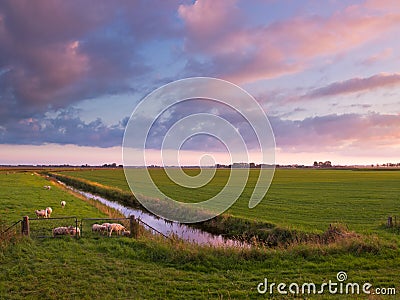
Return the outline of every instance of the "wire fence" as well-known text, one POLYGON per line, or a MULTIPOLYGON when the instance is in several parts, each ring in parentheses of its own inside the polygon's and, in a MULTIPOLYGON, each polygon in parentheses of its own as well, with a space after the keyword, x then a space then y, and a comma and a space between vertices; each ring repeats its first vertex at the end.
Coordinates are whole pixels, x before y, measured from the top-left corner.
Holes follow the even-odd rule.
POLYGON ((140 219, 137 219, 137 221, 146 227, 150 229, 150 231, 154 232, 152 233, 157 233, 165 237, 165 238, 169 238, 170 237, 166 235, 160 231, 156 229, 148 224, 144 222, 140 219))
MULTIPOLYGON (((25 235, 28 235, 33 238, 46 238, 63 235, 69 235, 79 237, 79 234, 76 234, 78 227, 79 229, 79 224, 78 220, 76 216, 65 216, 67 217, 47 218, 29 219, 28 232, 25 231, 25 235), (55 230, 58 228, 68 228, 68 230, 65 230, 65 234, 58 234, 55 230), (73 230, 75 227, 75 235, 73 230)), ((26 223, 25 219, 22 220, 23 228, 25 229, 26 223)), ((58 231, 61 233, 61 230, 58 231)), ((22 231, 24 233, 23 229, 22 231)))
POLYGON ((167 238, 169 237, 143 221, 132 216, 125 218, 83 218, 79 220, 76 216, 71 216, 52 218, 38 218, 36 219, 25 216, 23 219, 15 222, 10 226, 0 232, 1 237, 11 234, 17 234, 18 230, 22 235, 29 236, 33 238, 46 238, 64 236, 73 236, 77 238, 82 237, 91 237, 95 238, 104 237, 120 237, 122 236, 137 237, 145 232, 150 232, 153 234, 159 234, 167 238))
POLYGON ((14 231, 14 234, 17 229, 17 225, 21 223, 23 221, 21 220, 14 222, 13 224, 4 230, 0 232, 0 235, 1 237, 6 235, 13 231, 14 231))

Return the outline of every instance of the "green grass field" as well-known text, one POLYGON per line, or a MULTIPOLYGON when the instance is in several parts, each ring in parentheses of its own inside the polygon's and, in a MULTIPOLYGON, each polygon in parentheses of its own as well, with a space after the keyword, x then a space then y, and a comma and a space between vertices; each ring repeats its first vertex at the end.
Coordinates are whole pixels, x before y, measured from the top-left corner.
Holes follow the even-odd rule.
POLYGON ((36 218, 35 210, 45 209, 47 206, 53 209, 52 217, 75 216, 81 219, 83 216, 90 217, 100 216, 98 210, 92 206, 84 203, 79 199, 64 191, 58 188, 51 182, 30 172, 12 173, 7 175, 7 172, 0 172, 0 182, 1 186, 0 199, 0 215, 2 220, 7 222, 18 221, 24 216, 28 216, 31 218, 36 218), (67 204, 65 208, 61 208, 60 201, 66 201, 67 204), (50 190, 43 189, 48 185, 52 186, 50 190))
MULTIPOLYGON (((320 284, 329 280, 335 281, 337 272, 346 271, 350 282, 370 283, 375 287, 396 287, 399 292, 400 257, 397 242, 390 242, 380 236, 369 235, 366 239, 349 240, 327 245, 294 245, 288 248, 255 248, 250 249, 202 247, 179 241, 145 237, 137 239, 123 238, 97 238, 89 237, 76 240, 72 238, 49 238, 45 239, 12 237, 0 240, 0 299, 247 299, 270 298, 268 294, 261 296, 256 291, 257 284, 267 277, 270 282, 300 283, 313 282, 320 284)), ((67 212, 80 217, 105 217, 103 213, 93 207, 56 186, 49 191, 42 188, 50 182, 41 177, 25 173, 6 174, 0 171, 0 224, 4 226, 27 214, 33 216, 33 209, 54 205, 54 216, 68 215, 67 212), (58 206, 61 200, 68 201, 65 210, 58 206)), ((123 188, 122 174, 115 171, 76 172, 75 176, 89 178, 106 184, 108 176, 123 188)), ((296 172, 278 174, 275 180, 283 186, 289 185, 291 175, 299 181, 297 186, 303 185, 303 194, 307 194, 306 187, 314 187, 314 192, 319 190, 302 175, 300 180, 296 172)), ((315 299, 366 299, 366 295, 334 296, 325 293, 309 297, 315 299)), ((314 177, 327 187, 331 181, 343 184, 350 180, 345 178, 335 179, 332 173, 314 177)), ((364 187, 378 188, 380 180, 386 182, 395 181, 398 175, 384 174, 385 178, 375 178, 374 184, 367 184, 368 178, 364 178, 364 187)), ((271 197, 280 190, 274 181, 271 191, 271 197)), ((292 294, 284 298, 275 292, 274 299, 293 299, 292 294)), ((268 210, 256 216, 268 219, 268 210)), ((387 295, 370 299, 397 299, 387 295)), ((237 210, 236 214, 248 217, 244 212, 237 210)), ((377 218, 375 227, 383 221, 377 218)), ((307 216, 304 212, 298 211, 298 215, 307 216)), ((388 202, 387 208, 396 207, 388 202)), ((398 233, 385 233, 397 237, 398 233)), ((287 191, 294 197, 299 194, 287 191)), ((297 227, 306 224, 304 219, 297 227)), ((293 225, 288 217, 285 222, 293 225)), ((309 220, 310 227, 316 220, 309 220)), ((388 214, 381 209, 382 216, 388 214)), ((393 190, 398 189, 393 182, 393 190)), ((390 200, 382 195, 381 199, 390 200)), ((353 218, 354 225, 358 219, 353 218)), ((335 192, 333 186, 330 191, 335 192)))
MULTIPOLYGON (((260 204, 254 209, 249 209, 247 205, 257 177, 258 171, 252 170, 247 186, 239 199, 227 212, 235 216, 250 219, 260 220, 273 223, 280 226, 307 231, 323 231, 332 223, 338 222, 346 224, 352 230, 363 233, 374 232, 380 232, 382 226, 389 215, 400 216, 400 171, 355 171, 349 170, 277 169, 271 186, 266 196, 260 204)), ((166 195, 181 201, 201 201, 219 192, 226 181, 230 170, 218 170, 215 177, 207 186, 197 189, 183 188, 173 184, 161 169, 150 169, 154 181, 166 195)), ((64 174, 97 182, 112 187, 116 187, 125 191, 130 191, 122 169, 115 170, 104 170, 65 172, 64 174)), ((133 169, 129 172, 138 172, 138 181, 140 184, 142 170, 133 169)), ((186 170, 194 176, 199 170, 186 170)))

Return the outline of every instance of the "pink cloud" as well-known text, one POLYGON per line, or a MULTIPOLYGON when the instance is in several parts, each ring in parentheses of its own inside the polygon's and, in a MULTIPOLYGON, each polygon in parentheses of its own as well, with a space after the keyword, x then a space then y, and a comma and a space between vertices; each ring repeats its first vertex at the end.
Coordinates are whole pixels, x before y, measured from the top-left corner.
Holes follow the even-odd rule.
POLYGON ((209 48, 213 48, 213 45, 218 42, 217 39, 222 35, 229 34, 229 31, 236 27, 240 24, 240 16, 238 8, 236 6, 236 0, 217 1, 209 0, 197 0, 191 5, 187 5, 183 4, 179 6, 178 11, 179 15, 185 22, 186 28, 190 36, 191 42, 186 44, 188 52, 196 48, 199 50, 199 47, 203 49, 209 48), (208 41, 205 44, 204 41, 208 41))
POLYGON ((339 115, 335 114, 318 117, 308 118, 297 121, 283 120, 272 117, 271 122, 273 127, 278 148, 282 148, 287 152, 306 151, 321 151, 344 152, 348 149, 357 150, 362 150, 366 147, 373 151, 379 156, 379 151, 383 150, 387 147, 394 149, 400 150, 400 114, 394 115, 372 113, 367 115, 351 114, 339 115))
POLYGON ((34 104, 45 104, 54 103, 59 98, 63 98, 68 91, 67 87, 79 82, 87 74, 88 68, 88 57, 79 51, 79 43, 75 41, 49 45, 44 48, 37 48, 19 49, 21 62, 15 64, 10 75, 15 87, 16 96, 22 100, 22 103, 29 105, 34 104))
POLYGON ((381 73, 365 78, 354 78, 343 81, 333 83, 325 87, 319 88, 314 90, 310 92, 301 98, 316 98, 321 97, 330 96, 360 92, 369 91, 381 88, 390 87, 400 85, 400 73, 386 74, 388 73, 381 73))
POLYGON ((137 1, 102 1, 93 6, 93 1, 84 0, 80 1, 47 0, 35 2, 27 0, 5 0, 0 2, 0 85, 2 104, 0 111, 0 124, 11 118, 23 118, 42 113, 49 109, 59 109, 82 100, 102 95, 134 89, 135 79, 153 70, 142 56, 139 49, 145 45, 144 41, 152 40, 156 37, 170 37, 177 33, 173 23, 178 5, 177 0, 162 1, 155 10, 151 0, 145 2, 137 1), (148 20, 157 20, 157 25, 153 22, 148 20))
POLYGON ((389 2, 384 6, 379 6, 379 10, 375 9, 372 2, 361 5, 351 6, 328 17, 314 16, 299 16, 286 20, 276 22, 266 26, 256 27, 249 27, 241 23, 233 23, 226 16, 226 12, 235 9, 235 2, 224 2, 224 5, 213 5, 210 20, 204 12, 206 6, 210 4, 209 0, 198 0, 193 6, 181 6, 180 15, 186 25, 187 35, 185 46, 188 51, 211 55, 216 74, 230 80, 241 83, 279 76, 301 71, 311 66, 313 61, 318 58, 346 53, 381 37, 387 35, 391 35, 398 27, 400 20, 400 13, 393 9, 394 2, 389 2))
POLYGON ((392 57, 393 53, 393 49, 391 48, 387 48, 380 51, 380 52, 370 56, 360 61, 360 64, 368 66, 388 59, 392 57))
POLYGON ((389 10, 393 12, 398 11, 396 12, 400 11, 400 9, 399 2, 396 0, 367 0, 364 5, 365 7, 369 9, 380 10, 389 10))
POLYGON ((79 40, 103 21, 106 16, 101 10, 103 6, 99 5, 90 10, 83 9, 87 2, 82 2, 79 10, 72 2, 58 1, 40 1, 36 3, 29 1, 22 0, 20 1, 3 1, 0 6, 0 41, 1 45, 0 54, 2 61, 10 70, 4 79, 7 86, 12 88, 15 99, 23 105, 34 106, 46 106, 51 104, 58 108, 71 93, 71 86, 80 82, 88 69, 89 56, 81 51, 79 40))

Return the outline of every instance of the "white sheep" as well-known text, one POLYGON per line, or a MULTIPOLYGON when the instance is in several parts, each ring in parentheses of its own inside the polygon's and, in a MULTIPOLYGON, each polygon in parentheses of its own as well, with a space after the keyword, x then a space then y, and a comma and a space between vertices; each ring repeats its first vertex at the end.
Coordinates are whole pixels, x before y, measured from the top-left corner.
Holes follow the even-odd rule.
POLYGON ((117 235, 120 235, 125 229, 126 228, 122 225, 118 223, 112 223, 108 225, 108 228, 109 236, 111 236, 112 232, 115 231, 117 235))
POLYGON ((47 185, 46 186, 45 184, 44 189, 50 190, 51 188, 51 186, 47 185))
POLYGON ((61 203, 60 203, 62 208, 64 208, 66 205, 66 201, 61 201, 61 203))
POLYGON ((44 210, 35 210, 35 212, 37 216, 37 218, 44 217, 42 218, 47 218, 48 216, 47 210, 46 209, 44 210))
POLYGON ((45 209, 47 213, 47 217, 50 218, 52 212, 52 208, 50 207, 48 207, 45 209))
POLYGON ((107 231, 107 226, 98 224, 93 224, 92 227, 92 232, 98 232, 103 233, 107 231))
POLYGON ((105 228, 104 232, 108 232, 109 230, 109 226, 112 224, 110 223, 104 223, 100 225, 104 228, 105 228))
POLYGON ((80 236, 80 231, 79 227, 71 226, 68 227, 69 233, 70 235, 75 236, 75 235, 80 236))
POLYGON ((69 234, 69 230, 68 227, 57 227, 52 230, 53 234, 54 237, 60 235, 67 235, 69 234))
POLYGON ((109 225, 112 225, 109 223, 103 223, 102 226, 104 226, 106 229, 107 232, 109 228, 109 225))
POLYGON ((74 235, 80 236, 80 229, 74 226, 70 226, 68 227, 58 227, 54 228, 52 232, 53 232, 53 236, 64 235, 69 235, 76 236, 74 235))

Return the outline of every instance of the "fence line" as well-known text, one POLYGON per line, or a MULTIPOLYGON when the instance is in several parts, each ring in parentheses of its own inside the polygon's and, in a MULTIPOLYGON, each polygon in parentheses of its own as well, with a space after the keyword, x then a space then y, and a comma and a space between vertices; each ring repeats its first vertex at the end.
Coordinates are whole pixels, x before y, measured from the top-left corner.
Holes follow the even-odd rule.
MULTIPOLYGON (((83 218, 78 221, 78 218, 75 216, 69 216, 50 218, 34 218, 30 219, 28 216, 24 216, 21 220, 17 221, 7 228, 5 231, 1 232, 1 236, 12 228, 21 223, 21 232, 23 235, 30 236, 31 229, 29 224, 32 222, 43 222, 55 220, 61 220, 74 219, 75 227, 77 233, 79 228, 82 235, 83 233, 83 226, 84 222, 89 221, 109 220, 118 221, 129 221, 130 231, 130 237, 137 237, 138 233, 138 227, 139 223, 140 223, 154 232, 159 234, 166 238, 170 237, 148 224, 143 221, 139 218, 135 218, 132 214, 130 217, 126 218, 83 218), (78 225, 80 221, 80 226, 78 225)), ((47 238, 53 236, 36 236, 39 238, 47 238)), ((75 234, 75 237, 78 238, 78 234, 75 234)), ((36 231, 35 229, 31 231, 36 231)))
POLYGON ((18 220, 20 221, 17 221, 7 228, 7 229, 0 233, 2 235, 6 233, 12 228, 16 226, 18 224, 22 222, 22 220, 18 220))
MULTIPOLYGON (((77 233, 79 228, 78 223, 78 218, 75 216, 69 216, 50 218, 42 218, 30 219, 29 217, 25 216, 22 221, 22 234, 25 235, 30 236, 30 231, 31 231, 30 227, 30 223, 33 222, 33 223, 38 222, 47 222, 55 220, 64 220, 73 219, 75 224, 75 238, 79 237, 77 233)), ((40 238, 44 238, 53 237, 53 235, 50 236, 46 235, 39 235, 36 237, 40 238)))
POLYGON ((148 224, 144 222, 140 219, 138 219, 138 223, 139 222, 146 226, 152 230, 160 234, 166 238, 168 238, 170 237, 166 235, 153 227, 148 224))

